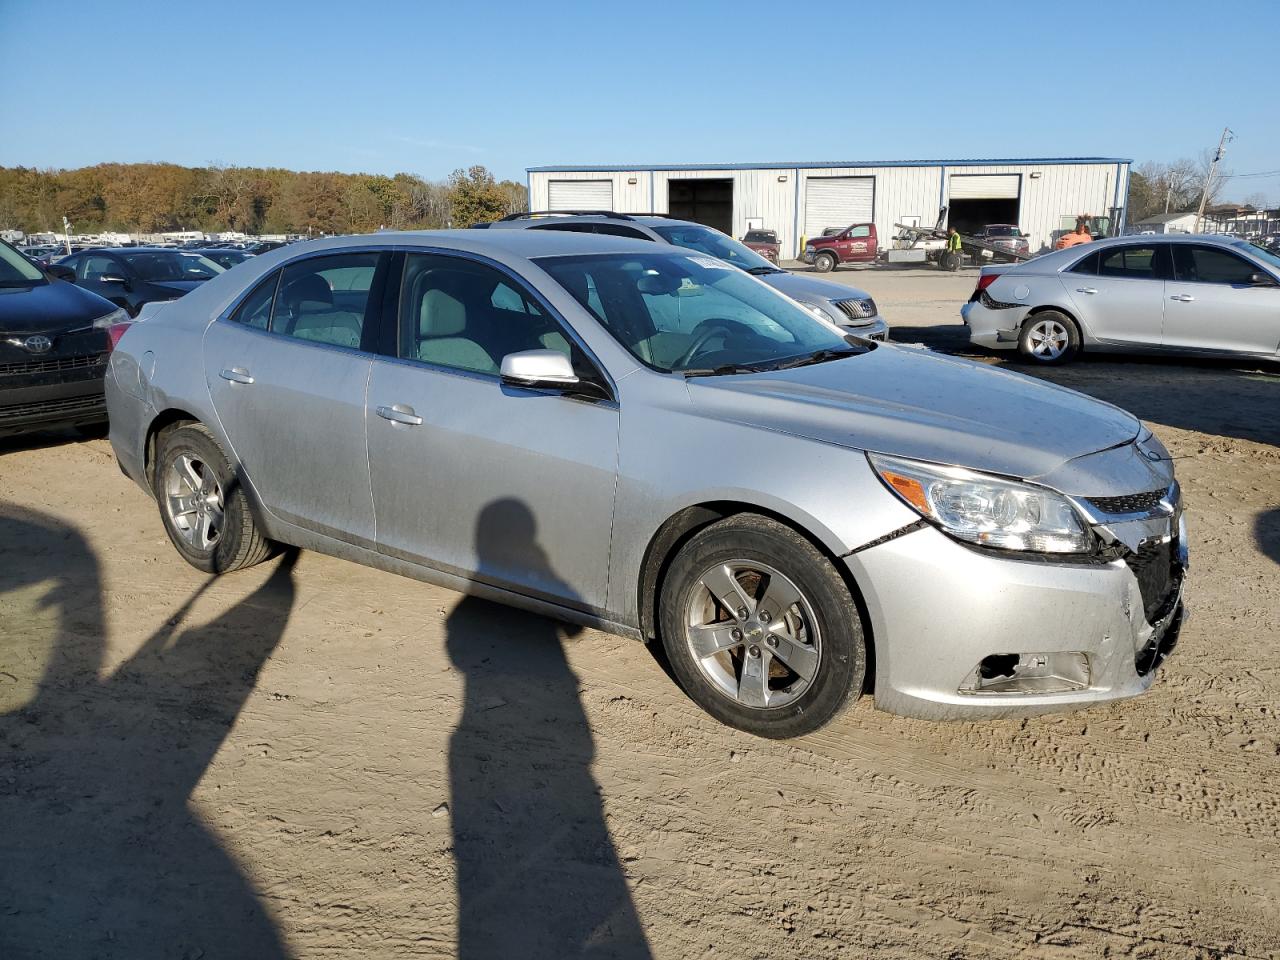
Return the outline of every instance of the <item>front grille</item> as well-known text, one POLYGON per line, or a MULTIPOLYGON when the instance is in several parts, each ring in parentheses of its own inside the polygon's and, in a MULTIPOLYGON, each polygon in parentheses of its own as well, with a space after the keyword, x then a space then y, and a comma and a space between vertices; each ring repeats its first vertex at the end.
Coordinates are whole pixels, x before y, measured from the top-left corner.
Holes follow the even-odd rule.
POLYGON ((1155 509, 1169 491, 1162 489, 1142 493, 1110 497, 1094 497, 1086 498, 1088 503, 1103 513, 1117 515, 1148 513, 1155 509))
POLYGON ((1178 554, 1176 540, 1172 539, 1163 543, 1147 544, 1125 558, 1125 562, 1137 579, 1144 606, 1144 613, 1149 623, 1153 622, 1170 600, 1177 588, 1181 572, 1176 560, 1178 554))
POLYGON ((94 355, 45 359, 22 362, 0 364, 0 377, 26 375, 84 369, 88 369, 105 364, 108 354, 103 353, 94 355))
POLYGON ((43 416, 47 414, 76 414, 81 412, 90 413, 105 409, 104 397, 100 394, 90 395, 22 404, 4 406, 0 406, 0 423, 17 420, 33 416, 43 416))
POLYGON ((875 302, 872 298, 855 298, 831 302, 851 319, 856 320, 868 319, 876 316, 877 310, 875 302))

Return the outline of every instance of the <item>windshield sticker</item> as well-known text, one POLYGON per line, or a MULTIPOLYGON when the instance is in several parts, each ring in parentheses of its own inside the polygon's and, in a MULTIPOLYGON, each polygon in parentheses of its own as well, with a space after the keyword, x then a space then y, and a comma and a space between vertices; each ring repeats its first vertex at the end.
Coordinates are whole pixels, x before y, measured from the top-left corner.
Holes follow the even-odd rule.
POLYGON ((725 270, 730 269, 729 265, 711 257, 695 256, 689 256, 688 260, 706 269, 718 269, 725 270))

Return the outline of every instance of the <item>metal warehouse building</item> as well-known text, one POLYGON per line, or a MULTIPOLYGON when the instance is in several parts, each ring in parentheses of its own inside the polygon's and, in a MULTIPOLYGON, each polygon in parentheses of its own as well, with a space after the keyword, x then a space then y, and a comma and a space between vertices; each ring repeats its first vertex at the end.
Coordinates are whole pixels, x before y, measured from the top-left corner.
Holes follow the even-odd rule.
POLYGON ((662 213, 711 225, 738 238, 753 226, 776 230, 784 257, 798 255, 801 238, 820 236, 823 230, 874 221, 883 245, 895 234, 894 223, 931 226, 945 207, 946 224, 966 233, 990 223, 1013 223, 1029 234, 1032 252, 1046 248, 1082 214, 1111 217, 1117 233, 1124 224, 1130 159, 1082 158, 796 163, 639 166, 541 166, 528 169, 530 210, 580 209, 662 213))

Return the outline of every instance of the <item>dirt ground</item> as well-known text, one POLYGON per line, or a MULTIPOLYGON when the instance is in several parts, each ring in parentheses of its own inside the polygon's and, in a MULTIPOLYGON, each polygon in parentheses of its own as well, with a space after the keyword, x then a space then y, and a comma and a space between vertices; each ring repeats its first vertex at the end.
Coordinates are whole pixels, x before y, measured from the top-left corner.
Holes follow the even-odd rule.
MULTIPOLYGON (((0 957, 240 958, 303 957, 949 958, 1280 957, 1280 375, 1228 364, 1087 358, 1048 377, 1134 410, 1175 453, 1190 512, 1192 620, 1152 691, 1135 700, 1082 713, 1021 721, 939 724, 888 717, 865 698, 831 727, 797 742, 763 742, 718 725, 685 699, 642 644, 582 631, 309 552, 214 581, 185 566, 165 539, 154 505, 117 471, 107 442, 60 435, 0 441, 0 957)), ((835 278, 870 290, 901 340, 966 353, 957 310, 972 288, 973 273, 845 271, 835 278)))

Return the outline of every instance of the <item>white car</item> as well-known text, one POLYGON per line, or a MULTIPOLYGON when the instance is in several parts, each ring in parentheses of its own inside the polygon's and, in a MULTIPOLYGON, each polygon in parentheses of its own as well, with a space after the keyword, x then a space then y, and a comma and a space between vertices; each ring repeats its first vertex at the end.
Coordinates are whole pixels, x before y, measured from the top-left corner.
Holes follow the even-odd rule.
POLYGON ((1169 352, 1203 355, 1240 355, 1270 359, 1280 357, 1280 257, 1244 240, 1200 235, 1125 237, 1078 245, 1019 264, 984 267, 972 296, 960 311, 974 344, 994 349, 1017 349, 1030 360, 1046 364, 1064 363, 1082 350, 1117 352, 1169 352))

